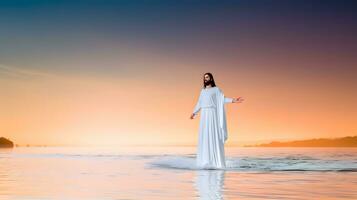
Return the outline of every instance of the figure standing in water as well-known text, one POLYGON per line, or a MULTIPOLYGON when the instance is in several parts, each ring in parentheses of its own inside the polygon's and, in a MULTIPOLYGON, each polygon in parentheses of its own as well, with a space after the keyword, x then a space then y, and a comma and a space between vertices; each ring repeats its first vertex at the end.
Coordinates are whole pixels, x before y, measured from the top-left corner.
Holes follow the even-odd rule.
POLYGON ((200 110, 201 112, 200 122, 199 129, 199 133, 197 153, 196 162, 197 167, 201 169, 221 169, 226 167, 225 159, 224 144, 227 139, 227 135, 226 116, 224 104, 227 103, 240 103, 243 101, 243 97, 235 98, 231 98, 225 97, 221 89, 216 86, 212 73, 205 73, 203 79, 203 87, 201 90, 198 100, 191 116, 189 117, 193 120, 200 110))

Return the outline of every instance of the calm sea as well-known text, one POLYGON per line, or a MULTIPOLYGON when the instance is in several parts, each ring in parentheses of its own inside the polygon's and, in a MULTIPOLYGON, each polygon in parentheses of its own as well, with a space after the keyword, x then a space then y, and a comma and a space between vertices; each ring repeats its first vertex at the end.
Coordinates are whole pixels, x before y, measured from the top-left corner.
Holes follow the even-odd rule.
POLYGON ((226 154, 227 170, 199 170, 195 168, 195 161, 196 147, 162 147, 19 147, 12 149, 0 149, 0 199, 26 200, 39 199, 77 200, 86 199, 143 199, 147 200, 156 199, 271 199, 297 200, 302 199, 357 199, 357 148, 258 148, 226 147, 226 154))

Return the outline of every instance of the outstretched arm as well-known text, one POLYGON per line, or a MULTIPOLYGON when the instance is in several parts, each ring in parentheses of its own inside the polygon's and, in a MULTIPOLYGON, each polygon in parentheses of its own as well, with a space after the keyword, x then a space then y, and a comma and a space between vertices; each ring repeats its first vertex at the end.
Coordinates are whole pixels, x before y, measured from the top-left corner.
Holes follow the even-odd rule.
POLYGON ((244 99, 242 97, 234 98, 225 97, 224 100, 225 103, 242 103, 242 102, 244 99))
POLYGON ((195 106, 194 111, 193 109, 193 114, 195 114, 195 115, 201 110, 200 103, 199 101, 198 101, 195 106))
POLYGON ((244 99, 241 97, 236 98, 232 98, 226 97, 223 93, 221 89, 218 90, 220 94, 224 96, 224 103, 241 103, 244 99))
POLYGON ((194 109, 192 115, 191 113, 190 119, 194 119, 195 115, 197 115, 200 110, 201 110, 200 103, 199 101, 198 101, 194 109))
POLYGON ((193 119, 195 115, 199 114, 198 113, 201 109, 201 105, 200 101, 201 97, 201 92, 200 95, 196 104, 193 110, 193 112, 190 117, 190 119, 193 119))
POLYGON ((242 103, 244 99, 241 97, 237 97, 239 98, 232 98, 232 103, 242 103))

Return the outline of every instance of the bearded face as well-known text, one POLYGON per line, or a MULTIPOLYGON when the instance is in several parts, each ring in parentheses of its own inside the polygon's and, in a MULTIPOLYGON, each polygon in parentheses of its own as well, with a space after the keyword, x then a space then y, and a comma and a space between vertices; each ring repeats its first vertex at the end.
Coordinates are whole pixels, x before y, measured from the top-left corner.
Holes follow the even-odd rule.
POLYGON ((212 80, 211 79, 207 80, 205 78, 204 85, 204 86, 211 85, 212 84, 212 80))

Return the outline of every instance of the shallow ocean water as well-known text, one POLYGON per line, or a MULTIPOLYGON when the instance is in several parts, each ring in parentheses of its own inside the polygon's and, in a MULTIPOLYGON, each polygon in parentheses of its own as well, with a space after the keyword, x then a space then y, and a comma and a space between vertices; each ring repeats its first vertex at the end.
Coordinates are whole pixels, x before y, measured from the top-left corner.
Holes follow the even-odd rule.
POLYGON ((179 147, 175 146, 143 147, 133 146, 131 147, 19 147, 12 149, 0 149, 0 199, 14 199, 18 200, 41 199, 166 199, 357 199, 357 148, 262 148, 226 147, 226 156, 227 168, 223 170, 203 170, 195 168, 195 159, 196 147, 179 147))

